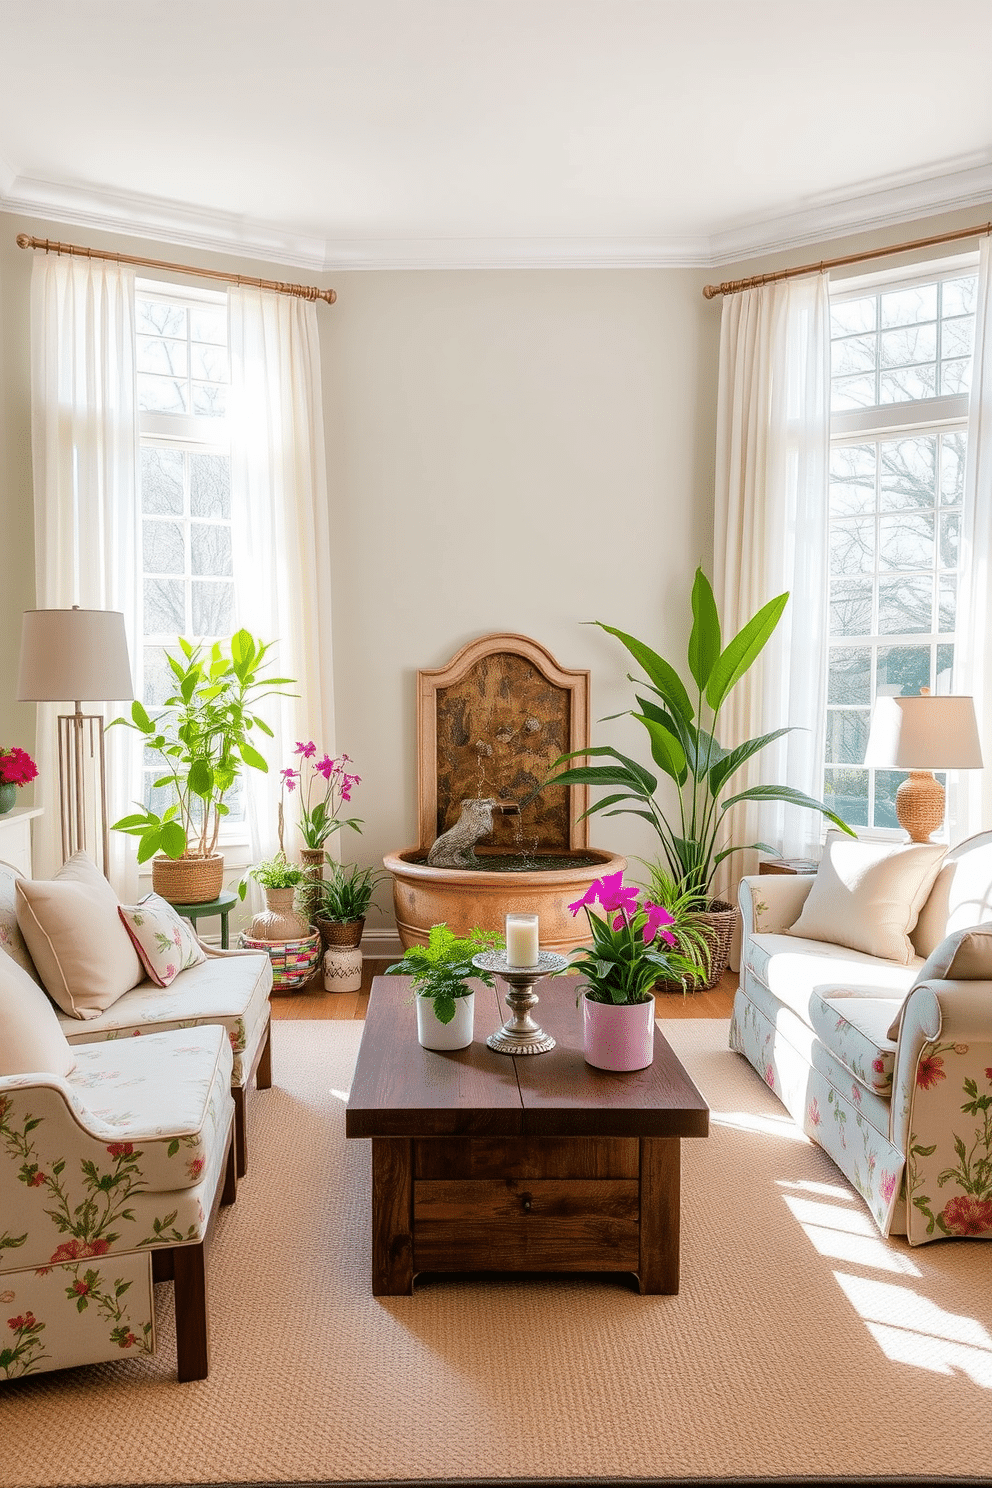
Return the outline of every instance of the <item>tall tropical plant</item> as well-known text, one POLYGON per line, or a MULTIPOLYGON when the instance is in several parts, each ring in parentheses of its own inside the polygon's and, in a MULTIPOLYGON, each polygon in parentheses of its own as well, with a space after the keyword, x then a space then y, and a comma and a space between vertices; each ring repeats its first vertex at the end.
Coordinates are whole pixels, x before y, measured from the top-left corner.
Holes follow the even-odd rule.
POLYGON ((726 748, 716 738, 720 712, 729 694, 754 663, 775 630, 790 596, 783 592, 763 606, 724 647, 713 589, 701 569, 697 569, 691 597, 692 625, 686 658, 691 682, 687 685, 674 667, 639 639, 600 621, 594 622, 622 643, 647 676, 646 684, 627 674, 636 687, 636 709, 627 710, 647 732, 653 764, 677 787, 677 811, 668 816, 655 798, 660 780, 649 770, 610 746, 594 746, 559 757, 546 784, 585 784, 613 789, 611 793, 593 803, 583 815, 632 813, 648 821, 656 832, 673 879, 702 910, 710 901, 714 873, 727 856, 748 847, 771 853, 778 851, 762 842, 743 844, 721 840, 728 809, 740 802, 781 802, 822 813, 839 828, 853 836, 850 828, 822 802, 787 785, 760 785, 731 792, 731 780, 746 762, 792 729, 788 726, 726 748), (559 768, 579 757, 607 757, 611 762, 559 768))
POLYGON ((139 700, 133 701, 130 718, 115 718, 112 724, 129 726, 143 736, 145 750, 161 759, 163 772, 154 782, 155 788, 170 787, 175 799, 161 814, 144 807, 114 823, 114 829, 138 838, 138 863, 146 862, 158 851, 173 859, 210 855, 216 851, 221 819, 230 812, 225 797, 246 766, 267 773, 267 762, 252 742, 252 733, 272 736, 272 729, 255 710, 265 696, 284 693, 293 679, 263 676, 269 646, 242 628, 231 637, 229 653, 217 642, 208 650, 179 637, 180 656, 165 652, 177 691, 166 700, 164 711, 152 718, 139 700))

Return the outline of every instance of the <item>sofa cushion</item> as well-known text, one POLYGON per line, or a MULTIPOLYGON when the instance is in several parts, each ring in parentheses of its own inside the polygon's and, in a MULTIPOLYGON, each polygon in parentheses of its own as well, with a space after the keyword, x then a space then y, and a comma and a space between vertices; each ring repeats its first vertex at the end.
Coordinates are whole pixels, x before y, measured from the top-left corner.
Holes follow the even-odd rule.
POLYGON ((896 1046, 888 1032, 896 999, 853 995, 840 988, 822 995, 814 994, 810 1001, 810 1020, 814 1031, 836 1059, 863 1085, 885 1097, 891 1095, 896 1046))
POLYGON ((947 855, 920 915, 911 937, 919 954, 927 958, 947 935, 957 930, 992 921, 992 833, 982 833, 957 845, 947 855))
POLYGON ((142 979, 143 968, 118 914, 119 898, 96 866, 81 852, 69 859, 51 881, 18 879, 15 886, 17 921, 34 963, 49 995, 67 1015, 80 1019, 92 1019, 142 979))
POLYGON ((206 954, 196 938, 188 921, 182 918, 172 905, 153 892, 135 906, 118 905, 119 915, 150 980, 160 987, 167 987, 179 973, 206 960, 206 954))
POLYGON ((943 844, 894 844, 857 841, 836 830, 828 833, 823 855, 814 882, 797 921, 787 933, 800 937, 839 945, 902 964, 910 964, 915 954, 909 935, 938 873, 947 849, 943 844))
MULTIPOLYGON (((992 925, 987 924, 959 930, 948 936, 938 945, 917 972, 913 986, 935 980, 992 981, 992 925)), ((903 1004, 899 1009, 887 1032, 891 1039, 898 1039, 901 1026, 903 1004)))
POLYGON ((15 867, 0 861, 0 951, 15 960, 40 987, 41 982, 17 922, 16 911, 16 883, 24 877, 15 867))
POLYGON ((12 957, 0 954, 0 1077, 41 1071, 64 1077, 73 1069, 75 1061, 51 1003, 43 990, 12 957))
POLYGON ((268 1019, 272 972, 271 961, 266 953, 211 953, 204 962, 181 973, 165 990, 146 979, 98 1016, 83 1023, 63 1015, 58 1021, 74 1049, 89 1042, 110 1040, 217 1023, 225 1027, 234 1057, 233 1081, 239 1086, 247 1081, 246 1061, 253 1055, 268 1019))
POLYGON ((920 957, 907 966, 843 947, 815 940, 803 941, 796 936, 784 934, 757 934, 744 942, 742 964, 782 1002, 791 1007, 809 1023, 809 998, 814 994, 828 995, 836 989, 857 995, 903 999, 923 963, 920 957))

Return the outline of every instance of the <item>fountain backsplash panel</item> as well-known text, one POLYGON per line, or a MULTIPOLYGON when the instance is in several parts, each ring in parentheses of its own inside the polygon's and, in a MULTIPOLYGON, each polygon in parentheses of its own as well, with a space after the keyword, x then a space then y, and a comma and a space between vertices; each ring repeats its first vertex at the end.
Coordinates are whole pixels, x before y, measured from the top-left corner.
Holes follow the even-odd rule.
POLYGON ((556 787, 534 794, 560 755, 584 748, 589 742, 589 672, 564 669, 540 643, 519 635, 495 634, 465 645, 446 667, 418 672, 419 846, 386 855, 383 860, 393 877, 397 927, 403 947, 426 943, 431 925, 444 921, 459 935, 476 928, 502 931, 507 909, 538 914, 542 948, 561 953, 588 941, 566 906, 581 897, 596 878, 626 868, 624 858, 588 847, 585 787, 556 787), (457 854, 441 865, 427 863, 429 850, 444 834, 454 835, 457 854))

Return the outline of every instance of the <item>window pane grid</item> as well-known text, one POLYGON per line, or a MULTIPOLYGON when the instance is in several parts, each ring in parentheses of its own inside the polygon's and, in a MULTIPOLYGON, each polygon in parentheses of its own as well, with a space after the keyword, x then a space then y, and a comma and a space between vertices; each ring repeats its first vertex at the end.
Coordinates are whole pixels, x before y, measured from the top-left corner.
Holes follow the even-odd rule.
POLYGON ((824 799, 855 828, 896 829, 894 795, 904 772, 867 769, 863 764, 873 706, 878 696, 914 696, 924 687, 941 694, 951 691, 960 560, 966 433, 961 405, 941 405, 939 399, 968 393, 977 275, 961 274, 907 287, 887 287, 832 303, 832 405, 835 413, 861 409, 856 426, 832 442, 829 493, 829 600, 824 799), (908 408, 885 429, 888 405, 923 403, 915 428, 908 408))

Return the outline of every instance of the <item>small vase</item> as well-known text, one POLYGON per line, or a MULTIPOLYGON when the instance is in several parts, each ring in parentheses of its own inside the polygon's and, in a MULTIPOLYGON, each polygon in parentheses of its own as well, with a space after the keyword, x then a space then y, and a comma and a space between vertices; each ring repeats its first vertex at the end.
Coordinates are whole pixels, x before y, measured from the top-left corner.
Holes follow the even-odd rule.
POLYGON ((4 815, 13 809, 16 801, 16 793, 17 787, 14 782, 5 781, 0 783, 0 815, 4 815))
POLYGON ((331 947, 325 951, 323 958, 323 981, 326 992, 353 992, 361 990, 363 961, 361 950, 355 948, 331 947))
POLYGON ((266 910, 256 915, 249 926, 247 934, 253 939, 272 941, 295 941, 307 938, 309 934, 309 927, 294 910, 295 887, 265 888, 266 910))
POLYGON ((586 994, 583 998, 583 1036, 585 1061, 594 1067, 609 1071, 628 1072, 645 1068, 653 1062, 653 1041, 655 1021, 655 1003, 653 995, 643 1004, 606 1004, 593 1001, 586 994))
POLYGON ((455 999, 455 1013, 452 1021, 444 1025, 436 1016, 433 999, 421 995, 416 998, 418 1036, 419 1044, 428 1050, 444 1051, 466 1048, 473 1042, 475 993, 471 992, 467 996, 455 999))

